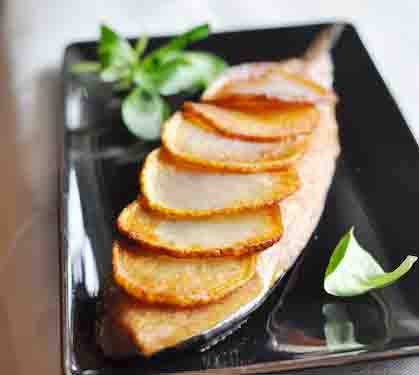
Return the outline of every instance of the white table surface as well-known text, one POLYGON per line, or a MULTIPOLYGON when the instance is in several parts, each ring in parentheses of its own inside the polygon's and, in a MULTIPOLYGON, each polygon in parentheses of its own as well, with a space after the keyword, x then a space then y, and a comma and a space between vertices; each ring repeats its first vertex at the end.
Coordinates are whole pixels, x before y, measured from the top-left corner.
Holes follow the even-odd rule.
MULTIPOLYGON (((270 25, 275 26, 333 20, 345 20, 355 25, 382 75, 399 104, 410 126, 419 139, 419 114, 417 110, 419 86, 419 1, 368 1, 353 0, 349 2, 329 1, 281 1, 275 0, 237 1, 218 0, 198 1, 153 1, 131 0, 120 1, 90 0, 4 0, 1 18, 0 64, 2 132, 0 139, 0 169, 2 173, 0 232, 0 371, 5 374, 28 375, 60 374, 58 243, 57 214, 57 129, 60 125, 60 110, 59 71, 64 48, 69 42, 97 38, 99 22, 105 21, 126 35, 157 34, 180 31, 204 21, 209 22, 214 30, 245 28, 270 25)), ((413 374, 419 371, 419 358, 402 359, 396 373, 394 368, 390 371, 385 363, 351 366, 339 371, 343 374, 413 374)), ((308 371, 311 374, 336 373, 330 370, 308 371)))

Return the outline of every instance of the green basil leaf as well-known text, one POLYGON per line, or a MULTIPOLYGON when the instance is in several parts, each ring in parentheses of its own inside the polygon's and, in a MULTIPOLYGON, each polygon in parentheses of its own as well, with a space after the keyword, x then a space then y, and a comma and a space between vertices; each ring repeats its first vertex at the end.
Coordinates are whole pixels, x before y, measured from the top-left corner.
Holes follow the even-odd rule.
POLYGON ((141 57, 145 50, 146 50, 148 43, 148 38, 147 36, 143 36, 137 40, 135 47, 135 51, 137 58, 141 57))
POLYGON ((153 75, 144 70, 142 66, 137 66, 134 71, 133 78, 133 82, 138 86, 139 86, 144 89, 151 92, 156 92, 156 84, 153 75))
MULTIPOLYGON (((185 48, 193 42, 203 39, 208 38, 210 30, 208 24, 203 24, 193 28, 190 30, 171 39, 164 47, 160 48, 160 54, 162 50, 167 51, 180 50, 185 48)), ((159 53, 158 49, 156 52, 159 53)))
POLYGON ((146 90, 140 87, 136 87, 123 101, 122 106, 122 118, 129 131, 138 137, 147 140, 157 140, 160 136, 160 129, 163 122, 169 115, 169 108, 166 102, 157 94, 146 90))
POLYGON ((124 39, 106 25, 101 25, 101 34, 98 49, 98 53, 102 68, 101 77, 105 82, 113 82, 122 78, 126 78, 131 67, 137 61, 136 53, 127 40, 124 39))
POLYGON ((127 66, 127 67, 110 66, 107 68, 103 69, 100 73, 100 77, 102 81, 106 82, 129 81, 130 84, 132 80, 132 68, 127 66))
POLYGON ((78 74, 89 73, 95 73, 100 71, 101 67, 100 63, 96 61, 91 61, 85 60, 87 61, 82 61, 78 63, 73 64, 70 69, 72 73, 78 74))
POLYGON ((385 287, 395 282, 401 277, 409 271, 418 258, 410 255, 392 272, 385 272, 375 259, 365 250, 359 245, 354 236, 352 228, 339 242, 332 255, 325 273, 324 286, 325 291, 332 295, 345 297, 363 294, 373 289, 385 287))
POLYGON ((177 36, 173 38, 166 44, 147 55, 144 59, 144 66, 148 69, 152 68, 153 66, 157 66, 169 61, 176 57, 176 52, 184 49, 190 44, 196 41, 207 38, 210 32, 208 24, 205 24, 195 27, 189 31, 177 36))
POLYGON ((181 56, 180 56, 150 70, 145 69, 145 67, 141 64, 135 68, 133 80, 136 84, 148 90, 155 91, 159 91, 160 86, 172 76, 175 72, 178 66, 188 64, 188 62, 181 56))
POLYGON ((132 78, 130 77, 126 77, 128 78, 123 78, 119 80, 113 84, 113 90, 117 92, 125 92, 129 90, 133 87, 132 82, 132 78))
POLYGON ((220 58, 212 54, 204 52, 183 52, 182 56, 185 62, 181 64, 176 64, 170 73, 161 79, 159 86, 159 90, 162 95, 173 95, 183 91, 187 91, 204 88, 212 81, 226 68, 227 64, 220 58))

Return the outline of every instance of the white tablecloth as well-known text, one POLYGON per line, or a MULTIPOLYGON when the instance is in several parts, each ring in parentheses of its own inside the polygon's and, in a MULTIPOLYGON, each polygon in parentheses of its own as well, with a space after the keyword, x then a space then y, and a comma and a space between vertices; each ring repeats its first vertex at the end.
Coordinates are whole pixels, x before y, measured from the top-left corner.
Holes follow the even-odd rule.
MULTIPOLYGON (((123 1, 83 0, 7 0, 3 2, 0 76, 2 80, 1 103, 0 168, 2 174, 0 237, 0 368, 2 373, 21 375, 60 374, 58 245, 57 216, 57 128, 61 127, 60 117, 61 113, 59 71, 64 48, 69 42, 97 38, 99 22, 105 21, 126 35, 170 33, 183 30, 206 20, 216 30, 308 23, 338 19, 354 23, 380 71, 398 102, 408 122, 419 138, 419 115, 417 109, 419 86, 419 3, 412 0, 400 2, 388 1, 281 1, 275 0, 237 1, 218 0, 196 1, 159 1, 127 0, 123 1)), ((385 364, 351 366, 340 373, 351 374, 360 370, 380 374, 387 373, 385 364)), ((419 369, 419 359, 402 360, 399 374, 416 373, 419 369)), ((326 370, 312 373, 335 373, 326 370)))

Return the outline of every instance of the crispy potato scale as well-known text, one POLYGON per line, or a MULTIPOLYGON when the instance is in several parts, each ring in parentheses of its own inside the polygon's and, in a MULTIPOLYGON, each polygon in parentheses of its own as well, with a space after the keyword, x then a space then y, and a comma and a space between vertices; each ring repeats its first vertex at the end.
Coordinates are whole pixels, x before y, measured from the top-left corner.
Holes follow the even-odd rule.
POLYGON ((283 68, 280 63, 272 63, 270 64, 261 64, 250 69, 247 75, 233 80, 228 80, 218 87, 216 91, 211 90, 203 95, 204 101, 210 101, 218 103, 239 101, 252 99, 256 99, 271 102, 272 104, 279 103, 305 103, 309 104, 318 103, 333 103, 337 101, 337 97, 333 91, 328 89, 296 72, 292 73, 283 68))
POLYGON ((125 235, 148 249, 176 257, 208 257, 239 256, 264 250, 279 241, 283 230, 280 209, 276 205, 258 210, 232 215, 216 215, 208 218, 176 219, 156 214, 147 209, 144 204, 138 201, 134 201, 123 210, 118 219, 118 228, 125 235))
POLYGON ((115 281, 129 294, 141 301, 153 304, 162 304, 181 307, 201 305, 214 302, 224 297, 248 281, 254 276, 256 268, 256 255, 251 255, 239 257, 215 258, 175 258, 146 250, 142 247, 130 245, 121 241, 114 241, 112 255, 113 273, 115 281))
POLYGON ((197 118, 193 122, 186 118, 180 113, 176 113, 164 126, 162 140, 164 148, 174 159, 211 170, 228 172, 251 173, 282 170, 287 168, 303 156, 309 142, 309 136, 305 134, 300 134, 280 140, 268 142, 257 142, 226 137, 215 131, 197 118))
POLYGON ((223 319, 254 299, 259 295, 262 289, 262 281, 256 274, 252 279, 224 298, 221 303, 217 303, 192 307, 187 309, 169 306, 153 305, 143 303, 137 299, 132 297, 119 288, 115 287, 108 289, 105 298, 105 302, 108 307, 108 314, 110 322, 109 330, 119 332, 125 341, 131 341, 142 354, 148 357, 165 348, 174 346, 179 343, 211 328, 220 323, 223 319))
POLYGON ((222 107, 209 103, 198 103, 186 102, 184 105, 184 115, 186 119, 204 122, 226 136, 250 141, 261 142, 268 142, 282 139, 301 134, 309 134, 317 126, 319 119, 319 111, 314 105, 308 104, 296 104, 290 103, 280 106, 267 106, 263 101, 259 103, 255 102, 247 101, 238 106, 237 103, 223 103, 222 107))
POLYGON ((207 217, 217 214, 231 214, 270 206, 294 193, 298 189, 300 182, 296 170, 291 168, 278 172, 243 174, 192 168, 178 163, 160 149, 158 149, 149 154, 143 167, 140 179, 145 201, 148 207, 164 215, 178 217, 207 217))

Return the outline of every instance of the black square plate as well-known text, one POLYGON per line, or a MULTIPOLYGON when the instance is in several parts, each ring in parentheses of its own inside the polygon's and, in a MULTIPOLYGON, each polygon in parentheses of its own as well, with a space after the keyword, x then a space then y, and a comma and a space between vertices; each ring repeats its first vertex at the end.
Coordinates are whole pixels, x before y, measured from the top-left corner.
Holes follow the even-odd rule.
MULTIPOLYGON (((113 95, 109 86, 100 83, 91 77, 81 78, 69 73, 69 67, 78 60, 95 57, 95 43, 76 43, 67 48, 64 61, 64 105, 62 197, 62 334, 63 366, 66 374, 144 374, 210 371, 210 373, 259 373, 329 365, 419 353, 419 301, 417 297, 418 267, 396 284, 376 293, 350 299, 336 299, 326 295, 322 288, 323 275, 330 253, 343 233, 354 224, 360 242, 371 250, 385 268, 395 267, 408 253, 417 254, 419 249, 417 214, 419 210, 419 154, 416 142, 354 28, 348 24, 333 54, 336 69, 335 86, 340 99, 337 114, 343 151, 321 222, 298 263, 264 304, 233 334, 206 352, 190 350, 178 355, 146 360, 139 358, 119 361, 105 360, 94 341, 95 320, 100 312, 100 291, 111 269, 111 241, 116 236, 115 219, 120 210, 136 196, 138 190, 137 173, 144 155, 158 144, 139 142, 122 126, 119 111, 120 97, 113 95)), ((193 48, 210 50, 222 56, 232 65, 248 61, 276 60, 301 54, 317 32, 326 25, 305 26, 221 33, 196 44, 193 48)), ((178 105, 186 98, 172 97, 172 105, 178 105)), ((160 44, 166 38, 154 38, 151 47, 160 44)))

